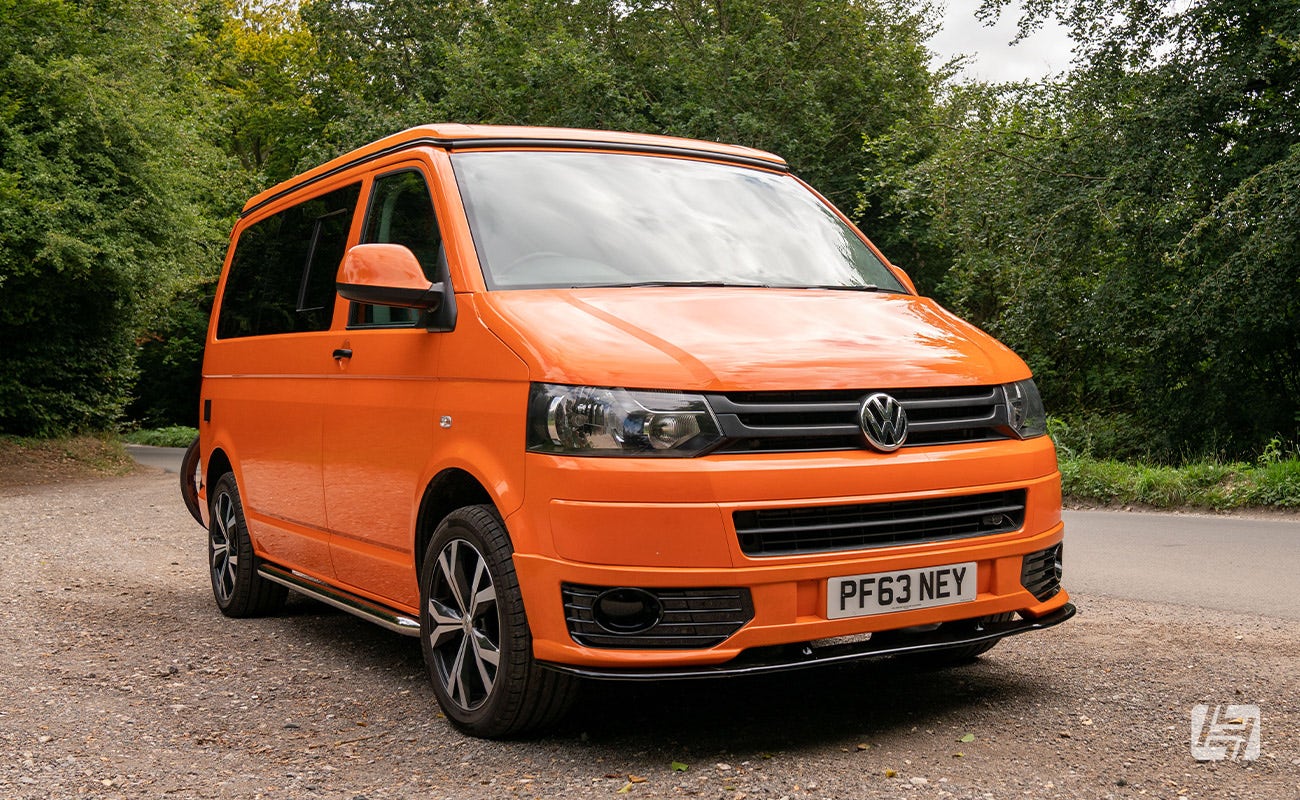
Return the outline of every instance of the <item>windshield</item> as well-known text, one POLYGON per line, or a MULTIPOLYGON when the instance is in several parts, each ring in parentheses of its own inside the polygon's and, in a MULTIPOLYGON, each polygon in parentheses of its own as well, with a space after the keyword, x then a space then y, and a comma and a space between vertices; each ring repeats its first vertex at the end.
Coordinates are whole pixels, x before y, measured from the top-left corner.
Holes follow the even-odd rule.
POLYGON ((792 177, 736 166, 663 157, 598 153, 516 151, 459 153, 452 157, 473 237, 488 286, 493 289, 652 285, 722 285, 838 288, 906 292, 900 282, 863 241, 816 196, 792 177))

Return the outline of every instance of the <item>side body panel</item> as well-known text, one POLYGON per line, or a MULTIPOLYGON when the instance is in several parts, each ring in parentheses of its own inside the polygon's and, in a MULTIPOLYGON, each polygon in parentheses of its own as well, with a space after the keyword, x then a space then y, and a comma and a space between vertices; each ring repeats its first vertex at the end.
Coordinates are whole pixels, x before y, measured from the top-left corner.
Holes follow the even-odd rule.
POLYGON ((209 345, 205 363, 204 401, 210 411, 210 421, 201 423, 210 434, 210 440, 230 455, 255 548, 287 566, 317 577, 332 575, 321 476, 321 441, 323 408, 329 393, 330 372, 337 369, 331 356, 332 343, 327 332, 274 337, 274 341, 243 339, 209 345))

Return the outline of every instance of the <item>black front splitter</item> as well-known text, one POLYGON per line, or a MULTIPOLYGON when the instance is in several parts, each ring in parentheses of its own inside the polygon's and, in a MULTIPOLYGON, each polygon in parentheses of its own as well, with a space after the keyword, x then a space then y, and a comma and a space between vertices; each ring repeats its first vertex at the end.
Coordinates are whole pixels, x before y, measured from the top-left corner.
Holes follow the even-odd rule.
POLYGON ((932 631, 899 634, 892 632, 879 633, 864 641, 820 646, 809 643, 759 648, 746 651, 729 662, 715 665, 696 665, 635 669, 579 666, 546 662, 540 664, 546 668, 590 679, 635 681, 697 679, 766 674, 900 655, 929 652, 995 641, 1008 636, 1046 629, 1066 621, 1076 614, 1076 608, 1068 603, 1056 610, 1038 618, 988 622, 973 620, 963 623, 948 623, 932 631))

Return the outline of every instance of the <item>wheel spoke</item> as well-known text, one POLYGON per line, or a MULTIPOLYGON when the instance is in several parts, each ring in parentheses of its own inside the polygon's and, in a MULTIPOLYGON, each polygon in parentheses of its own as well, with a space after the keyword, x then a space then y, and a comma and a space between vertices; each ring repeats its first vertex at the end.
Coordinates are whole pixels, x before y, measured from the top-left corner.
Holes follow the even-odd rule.
POLYGON ((439 566, 449 591, 456 604, 457 610, 463 615, 469 611, 463 595, 458 577, 460 541, 454 541, 439 554, 439 566))
POLYGON ((468 586, 470 596, 468 610, 468 615, 472 618, 478 618, 479 595, 483 591, 479 588, 483 583, 485 576, 489 587, 491 586, 490 576, 488 576, 485 561, 481 558, 475 558, 474 575, 468 586))
POLYGON ((469 638, 472 644, 474 661, 486 695, 491 693, 500 659, 500 654, 495 644, 484 634, 476 629, 469 638))
POLYGON ((471 708, 468 688, 465 682, 466 656, 469 649, 468 637, 462 637, 455 658, 449 671, 449 683, 447 687, 448 693, 461 707, 467 709, 471 708))
POLYGON ((433 648, 439 648, 449 636, 462 632, 463 628, 461 618, 454 610, 434 598, 430 598, 427 609, 431 622, 430 643, 433 648))
POLYGON ((235 559, 228 557, 225 562, 221 575, 224 597, 230 597, 233 593, 236 581, 235 566, 235 559))
POLYGON ((214 505, 213 514, 213 522, 222 538, 228 540, 226 525, 226 521, 227 517, 224 508, 226 500, 226 495, 219 495, 214 505))
POLYGON ((487 586, 476 593, 473 598, 473 605, 474 609, 473 616, 476 619, 480 618, 490 611, 495 610, 496 598, 496 590, 494 584, 489 583, 487 586))

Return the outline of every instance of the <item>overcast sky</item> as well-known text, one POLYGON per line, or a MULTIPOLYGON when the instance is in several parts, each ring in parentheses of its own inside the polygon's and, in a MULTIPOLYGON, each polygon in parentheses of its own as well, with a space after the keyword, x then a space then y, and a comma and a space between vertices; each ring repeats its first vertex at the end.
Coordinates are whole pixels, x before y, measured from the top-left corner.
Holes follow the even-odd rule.
POLYGON ((942 29, 928 44, 937 54, 931 65, 936 67, 957 54, 965 53, 971 56, 963 76, 967 78, 996 82, 1016 80, 1038 80, 1052 73, 1059 73, 1069 66, 1072 41, 1064 31, 1053 22, 1046 23, 1036 34, 1013 46, 1009 44, 1016 34, 1019 15, 1019 4, 1013 1, 1003 12, 995 26, 987 27, 973 16, 980 0, 947 0, 947 11, 942 29))

